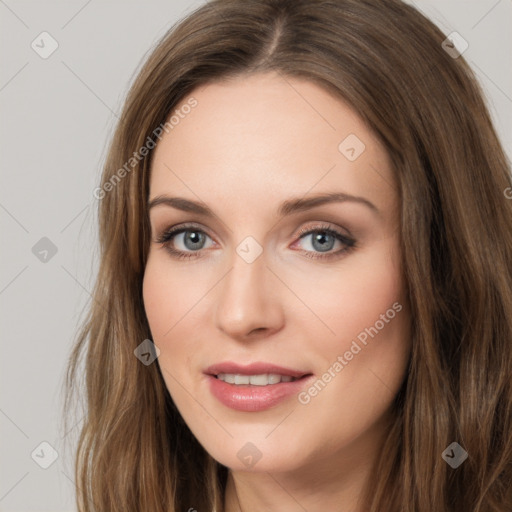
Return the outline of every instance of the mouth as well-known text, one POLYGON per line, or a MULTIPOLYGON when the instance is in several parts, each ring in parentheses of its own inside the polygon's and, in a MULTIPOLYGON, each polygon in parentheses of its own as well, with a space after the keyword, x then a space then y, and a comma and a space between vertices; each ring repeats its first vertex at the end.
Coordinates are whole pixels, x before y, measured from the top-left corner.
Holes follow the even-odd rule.
POLYGON ((231 409, 248 412, 257 412, 272 408, 298 394, 314 378, 312 373, 283 367, 265 363, 255 363, 245 366, 230 362, 226 362, 209 367, 205 372, 211 394, 221 403, 231 409))
POLYGON ((285 382, 293 382, 311 374, 310 372, 279 366, 271 363, 259 362, 255 362, 247 365, 243 365, 233 362, 228 361, 213 365, 204 370, 204 373, 229 384, 237 385, 263 386, 274 385, 285 382))

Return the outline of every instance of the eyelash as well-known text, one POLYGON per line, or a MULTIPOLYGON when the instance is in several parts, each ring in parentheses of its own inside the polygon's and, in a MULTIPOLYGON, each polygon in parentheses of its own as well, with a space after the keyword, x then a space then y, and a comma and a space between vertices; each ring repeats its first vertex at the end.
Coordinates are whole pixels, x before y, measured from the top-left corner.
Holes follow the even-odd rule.
MULTIPOLYGON (((343 243, 346 247, 337 251, 318 255, 312 256, 310 251, 302 251, 305 256, 312 259, 321 260, 333 259, 348 254, 357 247, 356 240, 345 235, 332 228, 328 225, 324 224, 313 228, 302 228, 297 236, 300 239, 310 234, 319 232, 328 234, 333 236, 339 241, 343 243)), ((199 257, 197 254, 202 250, 196 251, 184 252, 172 248, 169 244, 175 236, 184 232, 191 231, 209 236, 206 232, 194 225, 182 225, 178 227, 172 227, 164 231, 155 241, 156 243, 163 244, 166 250, 170 253, 172 257, 182 260, 199 257)))

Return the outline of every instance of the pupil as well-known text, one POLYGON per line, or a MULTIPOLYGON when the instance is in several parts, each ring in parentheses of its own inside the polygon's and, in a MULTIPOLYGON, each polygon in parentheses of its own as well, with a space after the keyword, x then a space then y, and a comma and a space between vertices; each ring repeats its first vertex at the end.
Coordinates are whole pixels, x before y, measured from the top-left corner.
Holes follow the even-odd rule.
POLYGON ((186 245, 190 245, 186 243, 191 242, 192 247, 187 247, 190 249, 197 249, 196 245, 200 244, 202 240, 202 234, 201 234, 197 232, 186 232, 189 234, 185 237, 185 241, 186 245))
POLYGON ((333 243, 334 241, 332 235, 329 234, 325 232, 321 232, 321 233, 316 235, 313 239, 313 246, 318 250, 322 252, 328 251, 328 250, 332 249, 333 243), (330 243, 325 244, 325 240, 330 237, 331 239, 331 243, 329 244, 330 243), (320 242, 320 246, 315 246, 316 242, 320 242))

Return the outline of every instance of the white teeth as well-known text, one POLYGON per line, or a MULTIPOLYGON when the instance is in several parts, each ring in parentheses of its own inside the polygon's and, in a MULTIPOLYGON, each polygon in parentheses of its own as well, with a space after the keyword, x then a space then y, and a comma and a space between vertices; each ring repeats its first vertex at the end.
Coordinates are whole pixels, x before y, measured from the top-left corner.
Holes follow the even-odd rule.
POLYGON ((234 376, 234 384, 238 385, 245 384, 249 384, 250 382, 250 377, 246 375, 242 375, 236 374, 234 376))
POLYGON ((281 376, 276 374, 269 374, 268 377, 268 383, 271 384, 276 384, 280 382, 281 380, 281 376))
POLYGON ((235 384, 235 376, 234 374, 220 374, 218 377, 221 378, 221 375, 223 376, 223 379, 220 379, 228 383, 233 384, 235 384))
POLYGON ((224 374, 222 373, 217 375, 218 379, 231 384, 240 385, 247 385, 249 384, 257 386, 262 386, 276 384, 283 382, 290 382, 297 379, 293 377, 275 374, 242 375, 240 374, 224 374))
MULTIPOLYGON (((268 385, 269 381, 268 376, 264 374, 260 375, 253 375, 249 377, 249 381, 251 385, 255 385, 259 386, 268 385)), ((270 382, 271 383, 273 384, 275 382, 270 382)))

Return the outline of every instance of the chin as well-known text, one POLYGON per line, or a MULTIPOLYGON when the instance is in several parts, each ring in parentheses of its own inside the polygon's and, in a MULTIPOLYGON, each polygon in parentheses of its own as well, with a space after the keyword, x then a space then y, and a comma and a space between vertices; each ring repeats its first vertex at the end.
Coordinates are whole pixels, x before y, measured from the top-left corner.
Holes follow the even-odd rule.
POLYGON ((249 436, 245 436, 244 438, 232 439, 223 444, 216 443, 212 439, 211 450, 209 444, 203 444, 211 456, 219 463, 235 471, 260 472, 285 472, 297 470, 306 461, 303 459, 304 453, 303 449, 299 444, 295 445, 285 444, 284 440, 276 438, 273 442, 266 440, 262 434, 261 440, 255 439, 251 441, 249 436), (301 455, 300 459, 297 454, 301 455))

